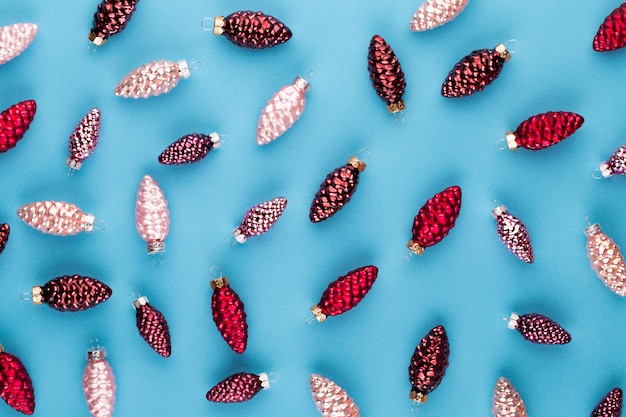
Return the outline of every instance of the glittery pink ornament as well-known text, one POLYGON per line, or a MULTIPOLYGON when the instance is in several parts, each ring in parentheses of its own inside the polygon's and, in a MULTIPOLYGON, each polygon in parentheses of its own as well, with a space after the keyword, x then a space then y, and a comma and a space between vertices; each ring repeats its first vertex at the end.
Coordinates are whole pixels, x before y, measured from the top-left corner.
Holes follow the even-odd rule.
POLYGON ((147 244, 147 253, 153 256, 154 261, 155 255, 165 253, 165 240, 168 235, 170 222, 169 215, 168 204, 163 193, 158 184, 151 176, 145 175, 140 182, 137 194, 135 212, 136 227, 140 236, 147 244))
POLYGON ((413 31, 425 31, 445 24, 453 20, 462 12, 469 2, 469 0, 426 0, 420 5, 410 21, 410 29, 413 31))
POLYGON ((168 165, 190 164, 202 160, 211 150, 219 148, 221 145, 219 135, 215 132, 208 135, 194 133, 183 136, 170 145, 159 155, 158 160, 161 164, 168 165))
POLYGON ((101 111, 97 108, 93 108, 83 117, 70 136, 68 146, 70 155, 65 162, 69 168, 70 175, 76 170, 80 170, 82 166, 82 162, 92 154, 98 143, 100 129, 101 111))
POLYGON ((539 344, 548 344, 552 345, 559 344, 568 344, 571 340, 571 335, 557 323, 543 315, 535 313, 521 315, 513 312, 508 320, 508 329, 517 330, 525 339, 531 342, 539 344))
POLYGON ((622 145, 616 149, 607 161, 600 164, 598 168, 603 178, 607 178, 613 175, 622 175, 626 174, 626 145, 622 145))
POLYGON ((83 373, 82 385, 89 411, 92 417, 111 417, 114 409, 116 397, 116 383, 113 371, 109 363, 106 359, 106 350, 98 346, 90 349, 87 353, 87 358, 88 362, 83 373))
POLYGON ((591 417, 621 417, 623 404, 623 393, 621 388, 614 388, 598 403, 591 414, 591 417))
POLYGON ((132 71, 122 79, 114 89, 115 95, 127 98, 145 98, 162 94, 167 93, 177 85, 181 78, 188 79, 191 74, 187 62, 183 60, 177 63, 172 61, 161 60, 149 62, 132 71))
POLYGON ((91 232, 95 229, 96 217, 92 214, 86 214, 74 204, 64 202, 46 201, 29 203, 21 207, 17 211, 18 217, 30 226, 44 233, 60 236, 74 235, 81 232, 91 232))
POLYGON ((306 99, 304 94, 309 90, 310 86, 308 81, 301 77, 296 77, 293 84, 283 87, 277 92, 272 97, 267 103, 260 116, 257 127, 256 140, 259 145, 266 145, 282 135, 299 119, 305 108, 306 99))
POLYGON ((17 23, 11 25, 0 27, 0 65, 8 62, 20 55, 31 43, 37 35, 38 27, 35 23, 17 23))
POLYGON ((352 398, 339 386, 329 379, 317 374, 310 375, 310 389, 316 408, 323 417, 360 417, 359 409, 352 398))
POLYGON ((499 377, 496 383, 492 399, 492 413, 494 417, 528 417, 525 405, 519 394, 513 385, 505 377, 499 377))
POLYGON ((587 255, 591 264, 591 268, 595 271, 597 275, 611 291, 620 296, 626 296, 626 268, 623 257, 617 244, 608 236, 602 232, 600 225, 596 223, 585 229, 584 232, 587 237, 587 255))
POLYGON ((262 373, 258 375, 245 372, 241 372, 230 376, 221 381, 209 390, 206 395, 207 400, 212 402, 229 403, 245 402, 251 399, 261 391, 270 387, 270 383, 267 373, 262 373))
POLYGON ((492 216, 496 221, 498 237, 504 246, 513 254, 526 263, 532 263, 534 260, 534 254, 527 228, 521 220, 509 213, 505 205, 498 205, 492 212, 492 216))
POLYGON ((248 237, 262 235, 271 229, 285 210, 287 203, 287 199, 283 197, 279 197, 260 203, 254 206, 247 211, 239 226, 233 232, 236 241, 242 244, 246 242, 248 237))

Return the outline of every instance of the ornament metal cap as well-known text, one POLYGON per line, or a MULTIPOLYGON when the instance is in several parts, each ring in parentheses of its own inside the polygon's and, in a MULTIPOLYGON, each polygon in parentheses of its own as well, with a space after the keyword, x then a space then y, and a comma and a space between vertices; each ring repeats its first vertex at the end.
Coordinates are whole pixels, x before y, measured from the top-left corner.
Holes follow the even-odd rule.
POLYGON ((512 330, 514 330, 518 328, 518 322, 519 318, 520 318, 518 313, 512 312, 508 320, 507 327, 512 330))
POLYGON ((74 159, 75 158, 69 157, 66 160, 66 164, 70 169, 75 170, 80 170, 82 166, 82 161, 74 159))
POLYGON ((510 130, 505 133, 505 137, 508 148, 512 151, 515 151, 518 147, 516 140, 516 137, 514 131, 510 130))
POLYGON ((406 245, 409 250, 419 256, 422 255, 425 249, 424 247, 420 246, 417 242, 412 239, 410 239, 406 245))
POLYGON ((221 288, 226 287, 230 284, 226 276, 222 276, 218 278, 211 280, 210 285, 211 289, 213 290, 221 288))
POLYGON ((4 346, 0 343, 0 353, 4 352, 5 350, 4 346))
POLYGON ((603 163, 601 163, 598 168, 601 174, 604 178, 608 178, 609 177, 613 174, 612 173, 609 169, 609 165, 605 162, 603 163))
POLYGON ((268 375, 268 374, 263 372, 258 375, 261 382, 261 387, 262 385, 263 389, 268 389, 270 386, 270 381, 268 375))
POLYGON ((189 66, 186 60, 182 60, 177 62, 178 68, 178 70, 182 78, 186 79, 190 77, 191 73, 189 67, 189 66))
POLYGON ((247 241, 247 237, 243 234, 241 229, 238 227, 233 231, 233 235, 236 241, 241 244, 245 243, 247 241))
POLYGON ((147 243, 147 254, 150 255, 158 254, 162 253, 166 251, 166 246, 164 241, 153 241, 155 242, 151 242, 147 243))
POLYGON ((92 30, 88 35, 88 39, 96 46, 98 47, 103 45, 106 43, 107 39, 96 35, 92 30))
POLYGON ((86 232, 91 232, 94 230, 95 226, 95 215, 91 214, 86 214, 84 217, 84 222, 85 220, 84 227, 86 232))
POLYGON ((497 207, 492 210, 491 214, 494 219, 507 213, 507 207, 504 205, 498 205, 497 207))
POLYGON ((213 132, 208 135, 210 140, 213 145, 213 149, 216 149, 220 147, 222 142, 221 141, 218 133, 217 132, 213 132))
POLYGON ((216 16, 214 20, 214 24, 213 33, 216 35, 222 35, 224 32, 225 21, 224 16, 216 16))
POLYGON ((428 395, 423 393, 412 390, 410 391, 409 398, 421 404, 422 404, 426 403, 428 399, 428 395))
POLYGON ((33 286, 32 289, 32 300, 33 304, 38 305, 42 304, 43 302, 43 290, 41 286, 33 286))
POLYGON ((399 100, 399 101, 392 103, 386 105, 387 109, 389 113, 396 113, 400 111, 406 110, 406 106, 403 100, 399 100))
POLYGON ((584 232, 587 237, 593 236, 598 233, 601 233, 602 231, 600 225, 597 223, 594 224, 584 229, 584 232))
POLYGON ((348 161, 348 164, 352 165, 355 168, 360 172, 362 172, 365 170, 367 165, 362 161, 360 160, 355 156, 351 156, 348 161))
POLYGON ((310 88, 310 84, 305 78, 298 76, 294 79, 294 80, 293 84, 307 93, 310 88))
POLYGON ((310 309, 316 320, 321 323, 321 322, 325 321, 327 317, 322 311, 318 304, 314 304, 310 309))
POLYGON ((133 301, 132 305, 135 310, 136 310, 142 306, 145 305, 149 304, 149 301, 147 297, 145 296, 141 296, 137 298, 137 299, 133 301))
POLYGON ((90 362, 106 359, 107 355, 105 349, 101 347, 96 347, 98 348, 94 348, 87 351, 87 360, 90 362))
POLYGON ((496 45, 495 50, 504 61, 507 62, 511 59, 511 55, 504 44, 500 43, 501 44, 496 45))

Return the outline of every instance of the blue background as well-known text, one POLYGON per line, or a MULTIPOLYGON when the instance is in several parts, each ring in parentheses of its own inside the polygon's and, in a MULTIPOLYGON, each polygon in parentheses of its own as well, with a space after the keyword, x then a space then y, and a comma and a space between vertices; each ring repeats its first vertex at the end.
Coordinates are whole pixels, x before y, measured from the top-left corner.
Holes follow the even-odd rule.
MULTIPOLYGON (((17 147, 0 156, 0 221, 12 225, 11 238, 0 260, 0 341, 27 366, 36 388, 37 416, 88 416, 80 381, 91 336, 106 347, 119 384, 115 416, 154 416, 319 415, 310 399, 308 376, 317 372, 337 382, 354 398, 365 416, 411 415, 407 367, 416 344, 434 325, 443 324, 449 333, 451 355, 446 377, 419 412, 422 416, 489 415, 493 387, 498 376, 507 376, 520 392, 532 416, 586 415, 613 386, 624 386, 626 376, 624 300, 608 291, 590 268, 585 248, 586 215, 618 243, 626 241, 624 178, 594 181, 589 174, 625 140, 624 102, 626 50, 601 55, 590 48, 594 33, 619 1, 473 1, 455 21, 425 34, 409 32, 408 23, 419 1, 369 2, 320 0, 316 2, 142 0, 127 29, 91 55, 86 41, 97 1, 2 1, 0 25, 29 21, 39 24, 39 35, 24 54, 0 67, 0 108, 33 98, 39 106, 31 128, 17 147), (239 48, 199 27, 201 19, 248 9, 261 10, 282 20, 295 34, 288 43, 262 52, 239 48), (516 38, 520 47, 496 81, 480 93, 457 101, 440 97, 440 85, 453 65, 472 50, 491 47, 516 38), (106 303, 86 312, 65 314, 20 300, 19 295, 57 276, 76 273, 96 277, 112 287, 114 294, 106 303), (413 217, 429 197, 453 183, 463 188, 463 205, 457 225, 443 242, 405 263, 413 217), (497 150, 493 143, 529 116, 552 110, 574 111, 586 117, 582 129, 564 142, 540 152, 497 150), (154 266, 134 226, 135 193, 144 173, 156 178, 170 203, 171 227, 164 263, 154 266), (41 234, 21 222, 14 213, 22 204, 44 200, 70 201, 107 222, 107 230, 65 238, 41 234), (219 265, 246 305, 250 340, 245 354, 238 356, 222 340, 210 316, 209 269, 219 265), (123 99, 112 95, 116 83, 133 68, 156 59, 200 61, 203 65, 169 94, 144 100, 123 99), (366 50, 374 33, 383 36, 397 54, 407 78, 405 123, 396 123, 370 85, 366 50), (372 153, 352 201, 334 217, 320 225, 308 222, 309 205, 323 177, 364 147, 372 153), (255 143, 256 124, 261 110, 274 91, 313 70, 304 116, 282 138, 262 148, 255 143), (381 269, 373 289, 356 309, 322 323, 303 324, 329 282, 351 270, 372 263, 381 269), (133 291, 144 293, 169 321, 173 346, 171 359, 160 358, 139 337, 131 304, 133 291), (229 405, 208 403, 205 392, 224 377, 239 371, 279 373, 279 380, 248 403, 229 405), (499 244, 488 201, 496 199, 528 225, 536 254, 535 264, 523 264, 499 244), (512 311, 544 313, 564 326, 574 338, 568 346, 531 345, 500 320, 512 311), (161 167, 156 158, 169 143, 190 132, 228 134, 229 141, 197 165, 161 167), (235 248, 226 239, 251 205, 281 195, 289 198, 286 212, 270 232, 235 248), (101 145, 73 177, 66 176, 67 139, 79 119, 94 105, 102 109, 101 145)), ((1 416, 21 415, 0 402, 1 416)))

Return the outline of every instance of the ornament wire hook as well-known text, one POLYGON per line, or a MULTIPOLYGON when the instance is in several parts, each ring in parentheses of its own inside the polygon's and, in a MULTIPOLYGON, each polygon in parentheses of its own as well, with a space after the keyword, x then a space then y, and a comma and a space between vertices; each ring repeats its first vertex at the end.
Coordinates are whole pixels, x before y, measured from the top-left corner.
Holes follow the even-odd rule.
POLYGON ((520 42, 516 39, 510 39, 505 43, 505 47, 509 52, 511 54, 515 54, 519 49, 520 42), (508 46, 513 44, 513 48, 512 49, 508 46))
POLYGON ((596 168, 592 173, 591 175, 594 180, 599 180, 603 178, 601 171, 599 168, 596 168))
POLYGON ((76 170, 74 168, 70 167, 68 169, 67 175, 71 177, 72 176, 73 176, 76 170))
POLYGON ((205 26, 205 22, 208 21, 212 22, 212 26, 215 19, 208 17, 201 19, 201 28, 206 31, 213 31, 213 27, 209 28, 205 26))
POLYGON ((588 226, 591 226, 591 224, 590 220, 587 215, 585 215, 585 219, 587 223, 588 226))
POLYGON ((159 252, 160 253, 156 253, 152 254, 152 260, 153 264, 157 265, 161 265, 164 259, 164 257, 163 253, 159 252))
POLYGON ((218 266, 212 266, 209 272, 211 278, 214 279, 218 279, 222 277, 223 276, 221 268, 218 266), (220 275, 216 276, 216 273, 220 275))
POLYGON ((20 299, 24 301, 28 301, 32 299, 32 294, 27 292, 25 292, 20 295, 20 299))
POLYGON ((420 403, 417 401, 413 401, 413 403, 411 407, 411 412, 415 414, 417 414, 419 410, 420 403))
POLYGON ((399 112, 394 112, 393 115, 394 121, 398 124, 403 124, 405 120, 405 115, 403 111, 397 111, 399 112), (399 113, 401 117, 397 117, 399 113))
POLYGON ((314 75, 314 71, 313 70, 309 70, 305 75, 306 76, 302 77, 304 80, 308 82, 314 75))
POLYGON ((489 201, 489 206, 492 210, 496 208, 500 205, 497 200, 494 199, 489 201))
POLYGON ((131 295, 135 300, 141 298, 142 296, 140 292, 138 291, 133 290, 132 292, 131 290, 131 295))
POLYGON ((226 134, 221 134, 217 133, 217 134, 219 138, 219 142, 222 143, 228 142, 230 140, 230 136, 226 134))
POLYGON ((237 246, 236 244, 237 242, 233 234, 229 235, 227 240, 228 244, 228 245, 233 246, 237 246))
POLYGON ((95 43, 89 42, 87 46, 89 47, 87 48, 89 53, 93 54, 97 51, 98 47, 94 44, 95 43))
POLYGON ((278 381, 279 377, 278 373, 274 372, 271 372, 267 374, 268 378, 268 380, 270 383, 274 383, 278 381))
POLYGON ((368 161, 371 155, 371 152, 366 148, 361 148, 357 153, 357 157, 364 163, 368 161), (365 158, 360 157, 361 153, 365 153, 365 158))
POLYGON ((188 66, 189 69, 192 70, 196 70, 200 69, 202 65, 201 61, 191 61, 188 66))
POLYGON ((91 349, 99 349, 100 347, 99 339, 97 337, 94 337, 90 338, 90 345, 91 349), (94 344, 95 341, 95 346, 94 344))
POLYGON ((106 230, 107 226, 107 224, 104 220, 100 219, 96 219, 94 223, 94 229, 100 231, 106 230))
POLYGON ((500 139, 496 141, 494 145, 498 150, 502 151, 506 149, 507 147, 505 138, 500 138, 500 139))
POLYGON ((414 254, 414 253, 410 251, 405 257, 404 260, 406 262, 408 262, 414 254))

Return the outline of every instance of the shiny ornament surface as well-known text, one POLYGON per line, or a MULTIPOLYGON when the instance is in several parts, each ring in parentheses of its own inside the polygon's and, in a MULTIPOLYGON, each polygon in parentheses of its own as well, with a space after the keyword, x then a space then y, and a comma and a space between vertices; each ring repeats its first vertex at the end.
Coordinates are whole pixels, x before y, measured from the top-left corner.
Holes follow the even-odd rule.
POLYGON ((377 277, 378 267, 371 265, 361 267, 349 272, 331 283, 324 292, 318 304, 311 307, 311 311, 319 322, 326 320, 327 316, 332 316, 341 314, 353 308, 362 300, 372 287, 377 277))
POLYGON ((515 216, 508 213, 506 206, 501 205, 492 210, 492 215, 496 222, 496 228, 499 239, 507 249, 521 260, 527 263, 533 263, 534 259, 534 254, 529 234, 527 228, 523 222, 515 216))
POLYGON ((211 150, 219 148, 221 144, 219 136, 216 132, 207 135, 194 133, 183 136, 170 145, 159 155, 158 159, 159 163, 166 165, 173 165, 188 164, 200 161, 209 154, 211 150))
POLYGON ((586 228, 584 232, 587 237, 587 253, 592 269, 608 288, 614 293, 620 296, 626 296, 626 268, 623 256, 619 248, 615 242, 601 230, 600 225, 597 223, 586 228))
POLYGON ((13 105, 7 109, 0 113, 0 153, 3 153, 16 146, 17 142, 21 140, 24 136, 34 118, 37 108, 35 100, 26 100, 13 105))
POLYGON ((9 25, 0 27, 0 65, 7 63, 18 56, 30 45, 37 35, 38 27, 35 23, 16 23, 9 25))
POLYGON ((623 3, 611 12, 605 19, 599 28, 593 40, 592 46, 595 51, 602 52, 611 51, 622 48, 626 45, 626 3, 623 3))
POLYGON ((136 324, 140 335, 153 350, 160 355, 167 358, 171 355, 171 339, 168 325, 164 316, 160 311, 150 304, 147 297, 143 296, 136 299, 133 303, 133 307, 136 313, 136 324))
POLYGON ((24 365, 18 357, 10 353, 4 351, 4 347, 0 344, 0 397, 11 407, 17 411, 27 415, 33 415, 35 408, 35 400, 33 384, 29 375, 24 365))
POLYGON ((492 399, 492 413, 494 417, 528 417, 525 405, 518 392, 508 379, 501 377, 496 382, 492 399))
POLYGON ((622 412, 623 402, 623 394, 622 389, 618 388, 614 388, 600 401, 591 413, 591 417, 620 417, 622 412))
POLYGON ((181 79, 186 79, 190 77, 190 71, 187 62, 183 60, 178 62, 163 60, 152 61, 133 70, 118 83, 114 90, 115 95, 126 98, 146 98, 166 93, 175 88, 181 79))
POLYGON ((90 232, 94 230, 95 216, 92 214, 86 214, 78 207, 72 203, 49 201, 42 201, 28 204, 21 207, 17 210, 18 217, 30 226, 44 233, 60 236, 66 236, 73 235, 83 232, 90 232))
POLYGON ((607 178, 613 175, 622 175, 626 174, 626 145, 622 145, 616 149, 606 162, 604 162, 599 165, 599 169, 603 177, 607 178))
POLYGON ((253 49, 260 49, 269 48, 287 42, 292 36, 292 32, 285 24, 275 17, 259 12, 248 11, 235 12, 225 17, 217 16, 214 21, 214 27, 213 32, 217 35, 222 35, 235 45, 253 49))
POLYGON ((246 350, 248 335, 248 327, 243 303, 238 295, 229 285, 227 277, 221 277, 211 281, 211 287, 213 291, 211 306, 213 319, 220 333, 232 350, 241 355, 246 350))
POLYGON ((106 358, 106 352, 104 348, 97 347, 90 349, 87 353, 87 358, 88 362, 84 370, 82 381, 82 385, 89 412, 92 417, 112 417, 116 399, 116 382, 113 370, 106 358))
POLYGON ((98 143, 101 120, 101 111, 97 108, 92 108, 80 121, 70 136, 68 146, 69 152, 69 156, 66 163, 71 170, 80 170, 82 166, 83 161, 89 157, 94 151, 98 143))
POLYGON ((269 388, 269 382, 267 374, 263 373, 258 375, 250 373, 242 372, 230 376, 221 381, 209 390, 206 395, 207 400, 212 402, 229 403, 245 402, 257 395, 261 390, 269 388))
POLYGON ((249 209, 244 216, 239 226, 234 230, 233 235, 237 242, 244 244, 247 241, 248 237, 261 235, 269 231, 280 217, 284 211, 287 205, 287 199, 283 197, 278 197, 258 204, 249 209))
POLYGON ((92 28, 88 36, 89 40, 96 46, 101 46, 112 36, 124 30, 135 11, 138 0, 103 0, 98 6, 94 16, 92 28))
POLYGON ((409 378, 412 388, 409 398, 420 403, 424 403, 428 400, 428 395, 441 383, 448 365, 449 349, 449 344, 446 332, 444 327, 440 325, 433 328, 420 342, 416 347, 408 369, 409 373, 409 378))
POLYGON ((406 84, 405 77, 398 59, 393 50, 382 37, 378 35, 374 35, 370 42, 368 53, 368 68, 370 75, 370 79, 377 95, 387 104, 387 108, 390 113, 395 113, 405 109, 405 104, 402 98, 405 91, 406 84))
POLYGON ((10 233, 10 228, 9 224, 5 223, 0 223, 0 254, 3 252, 7 245, 10 233))
POLYGON ((483 49, 473 51, 458 62, 449 73, 442 86, 441 91, 442 96, 452 98, 464 97, 481 91, 498 77, 505 63, 508 62, 511 56, 509 52, 503 44, 499 44, 493 49, 483 49))
POLYGON ((170 220, 169 215, 168 203, 161 189, 156 181, 150 175, 145 175, 140 182, 136 198, 135 214, 136 228, 139 235, 147 244, 147 254, 151 255, 158 254, 165 252, 165 240, 169 233, 170 220))
POLYGON ((44 303, 54 309, 64 312, 69 312, 82 311, 93 307, 108 300, 112 294, 111 288, 97 279, 85 276, 76 275, 66 275, 52 279, 42 286, 34 286, 32 289, 32 300, 34 304, 40 304, 44 303))
POLYGON ((568 344, 571 340, 571 335, 557 323, 543 315, 535 313, 520 315, 517 313, 512 313, 509 319, 508 326, 509 329, 516 330, 528 341, 539 344, 548 344, 552 345, 561 344, 568 344))
POLYGON ((301 77, 296 77, 293 84, 285 86, 278 90, 270 99, 262 111, 258 122, 256 134, 256 140, 259 145, 265 145, 273 141, 285 133, 301 116, 305 109, 306 99, 305 94, 309 91, 310 85, 308 81, 301 77))
POLYGON ((533 116, 521 123, 514 132, 510 131, 506 133, 506 139, 507 145, 510 150, 516 150, 519 146, 534 151, 547 148, 558 143, 573 134, 584 122, 584 118, 576 113, 560 111, 555 112, 549 112, 533 116))
POLYGON ((409 24, 412 31, 424 31, 436 28, 453 20, 462 12, 469 2, 469 0, 425 0, 418 8, 414 14, 409 24))
POLYGON ((331 380, 321 375, 316 374, 312 374, 309 379, 310 385, 310 389, 316 409, 320 412, 323 417, 360 417, 359 409, 352 398, 339 386, 331 380))

